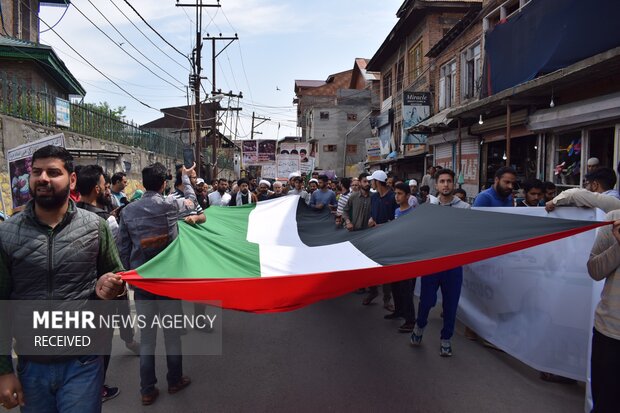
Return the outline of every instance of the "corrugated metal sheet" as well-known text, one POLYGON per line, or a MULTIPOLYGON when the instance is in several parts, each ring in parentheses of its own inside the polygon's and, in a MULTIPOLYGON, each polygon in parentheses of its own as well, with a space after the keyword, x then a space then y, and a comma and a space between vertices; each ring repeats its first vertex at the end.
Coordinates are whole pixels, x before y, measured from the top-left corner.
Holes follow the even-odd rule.
POLYGON ((479 154, 479 148, 480 147, 479 142, 477 139, 464 139, 461 143, 461 148, 462 154, 467 155, 479 154))
POLYGON ((442 160, 450 159, 451 162, 453 155, 453 147, 452 143, 447 143, 449 144, 436 145, 434 154, 436 162, 438 163, 442 160))

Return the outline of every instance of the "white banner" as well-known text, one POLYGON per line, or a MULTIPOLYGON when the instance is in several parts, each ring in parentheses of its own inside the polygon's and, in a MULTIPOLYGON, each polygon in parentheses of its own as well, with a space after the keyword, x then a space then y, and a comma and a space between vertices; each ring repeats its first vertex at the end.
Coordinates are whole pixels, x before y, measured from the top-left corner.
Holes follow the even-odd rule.
MULTIPOLYGON (((594 311, 599 299, 604 282, 595 282, 589 277, 586 265, 597 232, 589 231, 581 234, 550 243, 465 266, 462 292, 459 305, 458 318, 482 337, 514 357, 535 369, 587 382, 594 311)), ((491 211, 584 220, 597 220, 597 212, 591 209, 573 208, 558 208, 550 215, 542 208, 478 208, 491 211)), ((605 216, 598 210, 598 220, 605 216)))

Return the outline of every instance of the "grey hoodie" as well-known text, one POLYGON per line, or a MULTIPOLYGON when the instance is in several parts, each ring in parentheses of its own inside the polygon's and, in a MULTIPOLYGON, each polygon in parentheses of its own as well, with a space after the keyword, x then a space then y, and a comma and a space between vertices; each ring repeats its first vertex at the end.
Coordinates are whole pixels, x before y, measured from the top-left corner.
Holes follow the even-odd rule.
POLYGON ((471 207, 468 203, 464 202, 454 195, 452 199, 449 203, 446 204, 442 204, 439 199, 440 198, 435 198, 434 200, 432 197, 430 203, 442 206, 447 206, 457 208, 466 209, 470 209, 471 207))

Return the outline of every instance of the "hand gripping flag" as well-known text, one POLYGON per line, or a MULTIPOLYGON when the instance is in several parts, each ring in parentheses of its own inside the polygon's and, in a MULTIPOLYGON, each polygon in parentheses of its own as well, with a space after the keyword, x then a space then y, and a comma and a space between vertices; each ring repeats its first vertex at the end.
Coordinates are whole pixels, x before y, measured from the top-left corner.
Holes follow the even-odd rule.
POLYGON ((563 238, 604 225, 609 223, 545 218, 493 212, 460 209, 423 204, 411 213, 389 223, 365 230, 352 232, 336 228, 330 213, 312 211, 298 196, 286 196, 278 199, 240 207, 212 207, 206 210, 207 222, 195 227, 179 222, 179 237, 155 258, 136 269, 123 274, 124 279, 132 285, 160 295, 192 301, 220 301, 223 308, 254 312, 273 312, 293 310, 321 300, 335 297, 359 288, 423 276, 563 238))

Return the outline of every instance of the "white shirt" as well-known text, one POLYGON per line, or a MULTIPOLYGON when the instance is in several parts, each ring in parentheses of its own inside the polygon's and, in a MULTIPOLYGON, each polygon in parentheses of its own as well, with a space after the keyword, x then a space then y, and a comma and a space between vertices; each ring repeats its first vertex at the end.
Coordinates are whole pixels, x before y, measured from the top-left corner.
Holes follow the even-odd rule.
POLYGON ((220 191, 214 191, 208 195, 210 205, 213 206, 228 206, 231 199, 231 195, 230 194, 225 192, 222 196, 219 192, 220 191))

